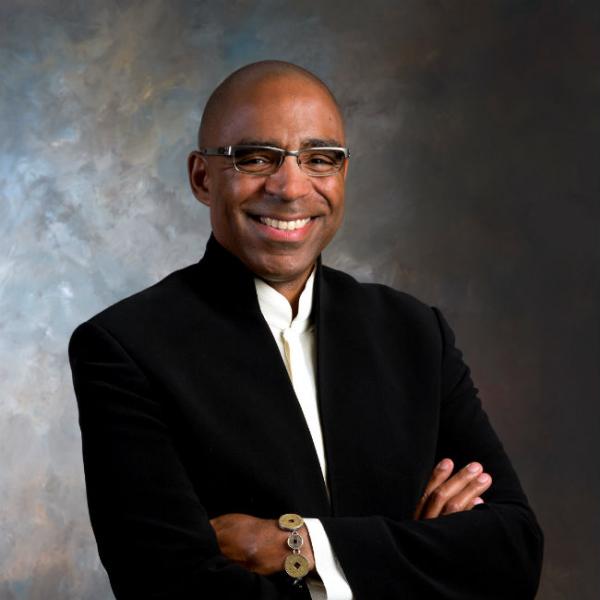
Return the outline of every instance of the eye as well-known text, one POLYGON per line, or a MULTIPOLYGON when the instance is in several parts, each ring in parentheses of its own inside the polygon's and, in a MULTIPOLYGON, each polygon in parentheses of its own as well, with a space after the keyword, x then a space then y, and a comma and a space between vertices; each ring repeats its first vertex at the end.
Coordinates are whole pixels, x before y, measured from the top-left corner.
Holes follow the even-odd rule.
POLYGON ((247 165, 263 165, 272 163, 272 158, 263 154, 248 154, 237 158, 238 164, 247 165))
POLYGON ((330 165, 335 164, 335 160, 332 160, 331 156, 326 156, 323 154, 319 154, 310 157, 310 162, 314 165, 330 165))
POLYGON ((234 155, 234 161, 238 169, 244 172, 259 173, 267 171, 271 169, 278 163, 279 157, 277 152, 266 148, 258 147, 250 147, 246 148, 236 148, 234 155))
POLYGON ((339 171, 345 158, 344 152, 335 149, 317 148, 311 148, 301 153, 300 160, 305 170, 314 175, 328 175, 339 171))
POLYGON ((308 154, 307 161, 305 161, 315 165, 327 165, 329 166, 336 163, 335 158, 330 155, 323 153, 318 154, 314 153, 308 154))

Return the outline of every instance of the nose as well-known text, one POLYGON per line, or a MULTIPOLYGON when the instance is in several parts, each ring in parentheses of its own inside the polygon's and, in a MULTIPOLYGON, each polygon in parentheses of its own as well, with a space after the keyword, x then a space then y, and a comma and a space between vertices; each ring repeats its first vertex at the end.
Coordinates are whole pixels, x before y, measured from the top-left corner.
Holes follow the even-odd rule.
POLYGON ((308 194, 311 189, 311 185, 310 177, 300 169, 295 156, 286 156, 277 172, 267 177, 265 184, 265 190, 270 194, 279 196, 283 200, 288 201, 292 201, 308 194))

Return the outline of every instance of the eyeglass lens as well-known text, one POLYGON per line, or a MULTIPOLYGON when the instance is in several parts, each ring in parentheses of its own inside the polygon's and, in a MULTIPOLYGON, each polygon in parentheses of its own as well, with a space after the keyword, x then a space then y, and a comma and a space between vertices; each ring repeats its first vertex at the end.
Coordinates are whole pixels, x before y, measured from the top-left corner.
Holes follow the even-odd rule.
MULTIPOLYGON (((237 169, 242 172, 252 174, 273 174, 280 166, 285 155, 283 151, 278 149, 257 147, 253 148, 236 148, 233 152, 233 160, 237 169)), ((345 158, 344 152, 338 150, 311 148, 300 152, 298 156, 299 165, 302 170, 312 175, 322 176, 332 174, 340 170, 345 158)))

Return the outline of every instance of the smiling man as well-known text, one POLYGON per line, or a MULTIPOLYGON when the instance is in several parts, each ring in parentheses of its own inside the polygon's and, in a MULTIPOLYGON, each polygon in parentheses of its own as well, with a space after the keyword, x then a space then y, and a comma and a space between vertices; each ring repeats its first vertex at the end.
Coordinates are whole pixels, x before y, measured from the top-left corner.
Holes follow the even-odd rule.
POLYGON ((265 60, 234 72, 214 91, 204 110, 197 149, 189 157, 190 184, 197 199, 209 207, 213 233, 201 261, 114 305, 77 328, 70 343, 70 356, 79 409, 89 510, 101 558, 118 599, 251 598, 258 599, 533 598, 538 583, 543 537, 508 459, 483 410, 452 333, 439 311, 386 286, 366 285, 321 264, 320 255, 342 223, 349 156, 341 112, 329 89, 310 72, 288 63, 265 60))
POLYGON ((343 122, 337 103, 327 88, 311 74, 288 65, 263 63, 238 72, 219 87, 208 102, 202 120, 199 136, 200 151, 192 153, 190 160, 191 184, 196 197, 211 208, 211 222, 215 238, 224 248, 237 257, 255 274, 268 282, 294 305, 322 249, 331 241, 342 221, 344 204, 344 182, 348 165, 343 122))

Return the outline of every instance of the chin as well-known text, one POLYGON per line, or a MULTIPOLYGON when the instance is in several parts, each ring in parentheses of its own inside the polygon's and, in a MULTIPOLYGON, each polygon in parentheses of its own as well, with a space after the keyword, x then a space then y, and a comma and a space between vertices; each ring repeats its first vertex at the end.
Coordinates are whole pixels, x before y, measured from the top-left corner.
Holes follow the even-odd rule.
POLYGON ((284 260, 274 260, 271 256, 261 261, 252 260, 248 265, 251 269, 254 272, 267 282, 279 283, 291 281, 295 280, 304 276, 308 270, 310 270, 316 259, 312 261, 303 261, 300 263, 296 261, 284 260))

